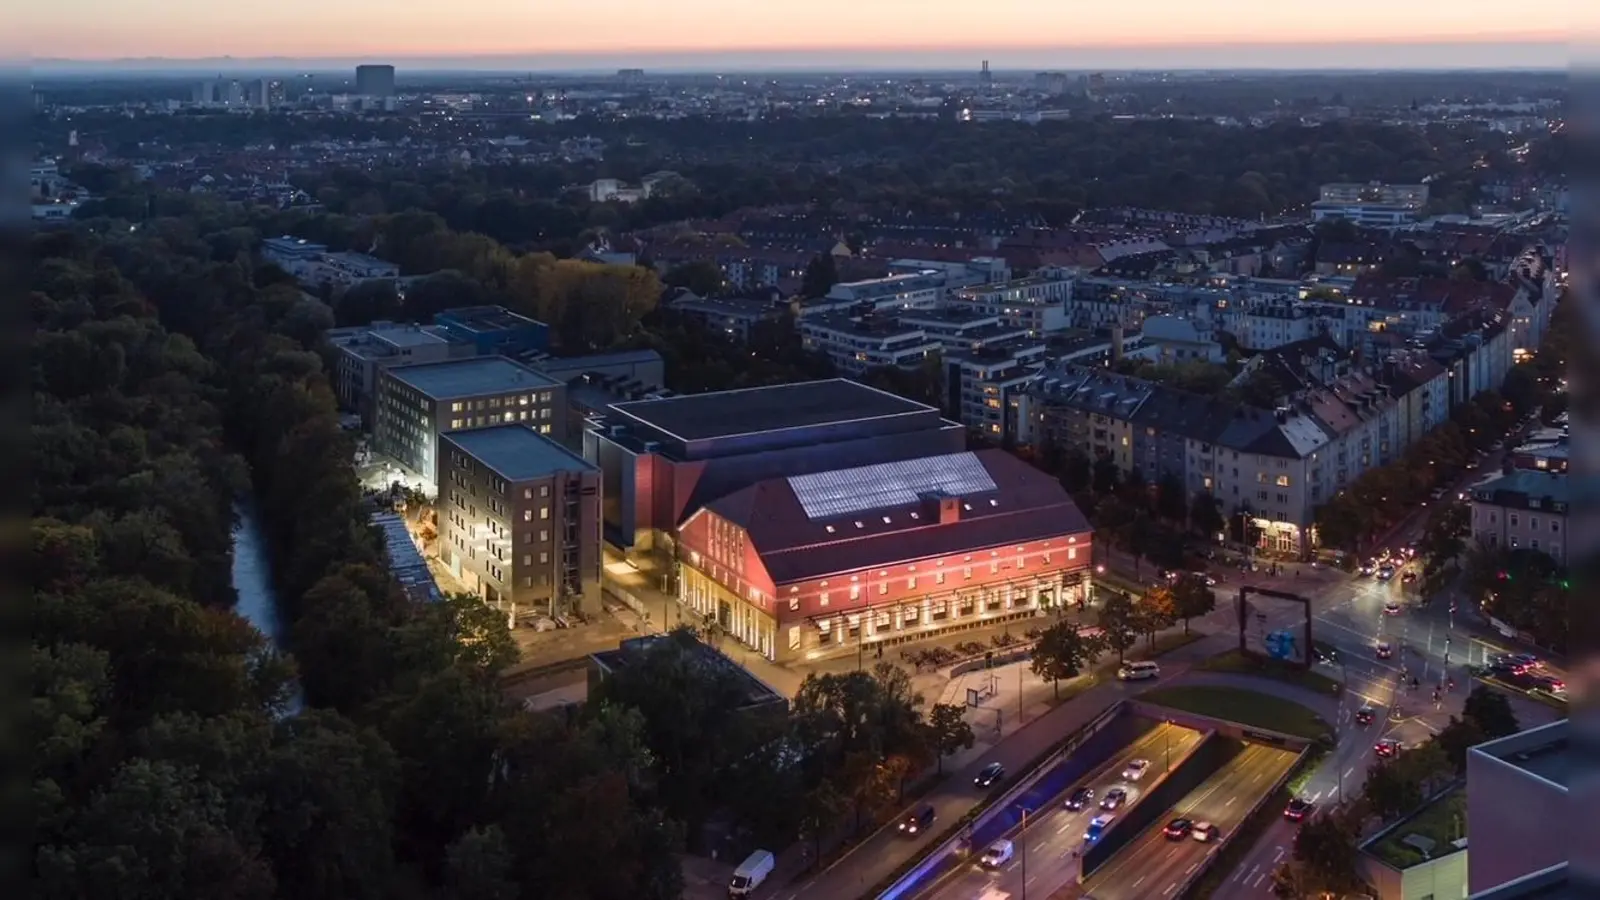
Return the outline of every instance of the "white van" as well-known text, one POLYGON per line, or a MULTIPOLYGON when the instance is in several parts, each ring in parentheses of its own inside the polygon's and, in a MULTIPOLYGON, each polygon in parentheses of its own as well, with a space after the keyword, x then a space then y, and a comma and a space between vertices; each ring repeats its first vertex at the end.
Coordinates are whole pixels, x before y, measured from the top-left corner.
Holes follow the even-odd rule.
POLYGON ((1138 661, 1124 664, 1118 671, 1118 679, 1125 681, 1142 680, 1160 678, 1160 668, 1154 661, 1138 661))
POLYGON ((729 898, 744 898, 750 896, 772 873, 775 863, 774 855, 770 851, 756 850, 749 855, 736 869, 729 885, 728 894, 729 898))

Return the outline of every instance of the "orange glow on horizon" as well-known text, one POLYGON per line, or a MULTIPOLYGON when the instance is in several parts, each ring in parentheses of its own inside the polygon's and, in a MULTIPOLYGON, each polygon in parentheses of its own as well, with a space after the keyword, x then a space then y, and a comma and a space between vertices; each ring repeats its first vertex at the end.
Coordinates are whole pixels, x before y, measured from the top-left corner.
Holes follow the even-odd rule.
POLYGON ((1148 0, 1135 6, 1046 4, 1039 0, 986 0, 981 9, 957 0, 812 0, 788 10, 780 0, 754 4, 732 0, 564 0, 459 0, 399 5, 380 0, 281 0, 247 19, 220 19, 213 0, 57 0, 33 7, 23 33, 0 38, 0 55, 77 59, 265 57, 314 58, 617 55, 638 54, 905 52, 990 53, 995 68, 1006 68, 1001 52, 1146 49, 1177 47, 1330 45, 1363 42, 1382 44, 1560 42, 1566 37, 1560 28, 1509 33, 1504 28, 1506 8, 1501 0, 1451 0, 1449 17, 1440 16, 1436 0, 1345 0, 1338 4, 1287 4, 1277 0, 1210 0, 1204 6, 1183 0, 1148 0))

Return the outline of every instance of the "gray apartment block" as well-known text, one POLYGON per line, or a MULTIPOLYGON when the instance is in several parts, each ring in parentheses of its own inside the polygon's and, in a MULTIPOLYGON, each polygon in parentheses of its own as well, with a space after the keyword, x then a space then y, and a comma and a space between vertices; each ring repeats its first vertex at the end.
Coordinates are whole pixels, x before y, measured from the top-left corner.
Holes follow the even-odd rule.
MULTIPOLYGON (((1569 725, 1566 719, 1481 744, 1469 750, 1467 758, 1467 818, 1471 832, 1467 887, 1476 894, 1566 862, 1576 836, 1569 813, 1568 783, 1573 771, 1574 753, 1569 744, 1569 725)), ((1583 814, 1571 807, 1570 815, 1583 814)))
POLYGON ((556 442, 564 440, 567 425, 565 384, 501 356, 485 356, 429 364, 386 368, 377 372, 374 404, 373 449, 389 457, 420 477, 431 491, 438 464, 437 447, 439 434, 509 424, 525 425, 556 442))
POLYGON ((492 604, 513 604, 519 612, 600 614, 602 477, 598 468, 522 423, 453 432, 439 437, 438 490, 439 557, 457 578, 492 604))

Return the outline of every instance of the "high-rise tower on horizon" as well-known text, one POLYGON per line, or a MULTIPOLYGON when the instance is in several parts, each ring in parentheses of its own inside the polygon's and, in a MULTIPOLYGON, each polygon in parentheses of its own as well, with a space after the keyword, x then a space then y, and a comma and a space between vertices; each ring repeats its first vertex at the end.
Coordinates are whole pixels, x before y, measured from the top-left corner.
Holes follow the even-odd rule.
POLYGON ((395 69, 393 65, 383 65, 371 64, 356 66, 356 93, 363 96, 378 97, 392 97, 395 92, 395 69))
POLYGON ((981 66, 979 77, 980 85, 986 88, 991 86, 993 81, 993 77, 988 60, 983 60, 981 66))

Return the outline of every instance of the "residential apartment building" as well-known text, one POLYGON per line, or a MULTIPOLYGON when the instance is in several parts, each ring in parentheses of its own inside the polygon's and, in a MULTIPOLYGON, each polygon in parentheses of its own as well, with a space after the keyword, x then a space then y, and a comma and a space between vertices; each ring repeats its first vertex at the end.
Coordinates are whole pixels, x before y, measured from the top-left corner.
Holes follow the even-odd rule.
POLYGON ((1345 373, 1327 384, 1300 391, 1273 410, 1190 393, 1100 369, 1055 365, 1046 368, 1019 398, 1019 443, 1052 442, 1061 447, 1077 447, 1095 459, 1108 459, 1124 472, 1136 471, 1148 482, 1174 481, 1184 485, 1190 497, 1206 493, 1218 499, 1225 515, 1250 520, 1259 531, 1259 546, 1276 552, 1306 554, 1315 546, 1314 510, 1366 470, 1396 459, 1410 433, 1402 418, 1405 409, 1370 372, 1345 373))
POLYGON ((600 469, 524 424, 508 424, 442 435, 439 440, 437 479, 440 559, 458 579, 489 602, 552 615, 600 613, 602 498, 600 469))
POLYGON ((1194 362, 1220 363, 1227 357, 1216 333, 1207 325, 1176 315, 1158 315, 1144 319, 1141 334, 1145 345, 1154 348, 1157 362, 1164 365, 1175 365, 1194 362))
POLYGON ((1021 396, 1036 377, 1045 360, 1047 349, 1045 344, 1027 338, 997 344, 966 352, 954 352, 943 355, 945 388, 947 393, 946 409, 969 429, 992 441, 1014 442, 1021 431, 1021 396))
POLYGON ((1312 204, 1312 220, 1343 219, 1358 225, 1372 227, 1400 227, 1420 219, 1429 197, 1429 189, 1426 184, 1408 185, 1389 185, 1375 182, 1368 184, 1350 183, 1326 184, 1321 187, 1319 199, 1312 204))
POLYGON ((762 325, 777 322, 787 310, 787 305, 780 305, 773 296, 704 298, 693 294, 686 294, 669 302, 669 308, 698 323, 710 331, 722 334, 732 340, 742 343, 748 341, 752 330, 762 325))
POLYGON ((1059 332, 1069 328, 1067 303, 1072 297, 1073 281, 1060 277, 1036 277, 964 288, 950 292, 950 301, 953 306, 969 306, 979 314, 998 317, 1005 325, 1024 329, 1033 337, 1059 332))
POLYGON ((487 356, 417 365, 380 368, 376 376, 372 447, 420 477, 428 494, 436 487, 438 437, 443 433, 516 423, 526 425, 557 442, 565 438, 566 385, 502 356, 487 356))
POLYGON ((1569 503, 1568 479, 1565 473, 1518 469, 1492 478, 1472 487, 1470 495, 1472 536, 1477 545, 1491 549, 1527 549, 1545 553, 1559 564, 1565 565, 1569 503))
POLYGON ((887 313, 918 309, 933 309, 943 304, 946 290, 946 275, 939 271, 926 271, 837 284, 825 295, 820 304, 809 305, 804 309, 825 312, 852 310, 859 308, 874 312, 887 313))
POLYGON ((891 316, 853 316, 843 312, 830 315, 806 317, 799 320, 797 324, 803 349, 828 357, 842 375, 857 376, 876 368, 892 367, 913 369, 925 362, 942 347, 940 341, 928 335, 924 329, 891 316))

